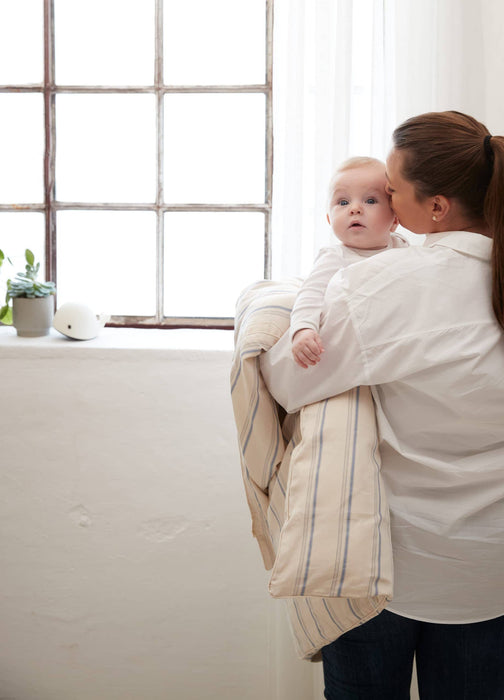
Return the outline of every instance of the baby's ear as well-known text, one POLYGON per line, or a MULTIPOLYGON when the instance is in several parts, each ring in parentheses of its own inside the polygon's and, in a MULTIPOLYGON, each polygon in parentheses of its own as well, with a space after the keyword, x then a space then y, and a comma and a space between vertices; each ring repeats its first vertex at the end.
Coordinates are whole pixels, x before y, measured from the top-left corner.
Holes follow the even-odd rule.
POLYGON ((329 225, 331 224, 330 217, 329 218, 329 213, 326 213, 326 218, 329 225))
POLYGON ((399 223, 397 215, 396 217, 395 215, 391 226, 390 229, 391 232, 395 232, 399 223))

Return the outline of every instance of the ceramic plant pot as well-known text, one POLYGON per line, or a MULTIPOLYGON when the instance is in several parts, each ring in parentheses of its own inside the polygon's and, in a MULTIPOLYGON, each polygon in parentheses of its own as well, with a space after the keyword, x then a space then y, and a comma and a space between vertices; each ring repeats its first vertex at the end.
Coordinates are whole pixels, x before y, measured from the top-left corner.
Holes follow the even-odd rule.
POLYGON ((50 295, 46 297, 34 298, 27 298, 17 297, 13 298, 13 324, 17 331, 17 335, 24 337, 36 337, 48 335, 52 326, 54 311, 54 296, 50 295))

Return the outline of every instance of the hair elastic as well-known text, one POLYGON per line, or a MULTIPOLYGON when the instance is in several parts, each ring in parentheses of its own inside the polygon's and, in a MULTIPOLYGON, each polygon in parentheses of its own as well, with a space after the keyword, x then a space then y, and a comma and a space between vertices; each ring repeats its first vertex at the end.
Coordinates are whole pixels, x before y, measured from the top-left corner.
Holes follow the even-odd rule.
POLYGON ((491 163, 493 163, 494 155, 494 153, 492 148, 490 144, 490 141, 492 137, 493 136, 489 134, 484 137, 484 147, 485 153, 488 159, 491 163))

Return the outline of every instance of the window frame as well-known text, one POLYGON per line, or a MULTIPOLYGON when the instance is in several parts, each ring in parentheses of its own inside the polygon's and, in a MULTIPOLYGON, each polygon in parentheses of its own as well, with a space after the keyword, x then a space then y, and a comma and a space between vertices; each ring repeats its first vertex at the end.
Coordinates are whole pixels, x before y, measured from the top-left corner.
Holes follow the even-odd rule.
POLYGON ((265 84, 243 85, 165 85, 163 75, 163 0, 155 0, 155 53, 154 84, 149 86, 57 85, 55 81, 55 43, 54 0, 44 0, 44 78, 42 84, 20 85, 0 85, 0 93, 36 92, 44 95, 44 201, 40 204, 0 204, 0 212, 42 212, 45 216, 45 247, 46 279, 51 279, 57 284, 57 212, 66 210, 133 211, 154 211, 156 216, 156 316, 112 316, 107 325, 117 327, 158 328, 233 328, 233 317, 171 317, 163 315, 164 281, 164 212, 259 212, 264 214, 264 279, 271 278, 271 218, 273 163, 272 76, 273 30, 273 0, 265 0, 266 32, 265 84), (237 204, 222 203, 168 204, 163 202, 164 95, 172 93, 261 93, 265 95, 265 202, 237 204), (154 94, 156 98, 156 202, 143 204, 63 202, 56 199, 56 95, 65 93, 80 94, 154 94))

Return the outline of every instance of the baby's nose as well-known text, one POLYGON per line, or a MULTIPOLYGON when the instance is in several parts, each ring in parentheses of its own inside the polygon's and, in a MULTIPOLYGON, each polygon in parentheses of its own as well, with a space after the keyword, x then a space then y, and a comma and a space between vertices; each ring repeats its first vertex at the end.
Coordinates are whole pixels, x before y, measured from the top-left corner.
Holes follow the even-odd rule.
POLYGON ((361 213, 361 207, 360 203, 351 203, 350 209, 350 213, 353 214, 361 213))

